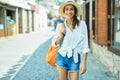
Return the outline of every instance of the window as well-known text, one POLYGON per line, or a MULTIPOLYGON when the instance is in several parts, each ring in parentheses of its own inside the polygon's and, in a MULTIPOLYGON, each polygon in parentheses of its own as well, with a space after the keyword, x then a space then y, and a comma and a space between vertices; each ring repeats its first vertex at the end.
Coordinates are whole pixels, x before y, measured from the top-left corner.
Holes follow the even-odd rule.
POLYGON ((116 24, 117 28, 117 29, 115 30, 120 31, 120 0, 116 0, 116 4, 115 8, 116 12, 116 18, 117 26, 116 24))
POLYGON ((120 0, 114 0, 115 2, 115 8, 114 6, 115 10, 114 8, 115 14, 115 19, 114 24, 115 22, 114 27, 114 39, 113 46, 117 48, 118 49, 120 49, 120 0))
MULTIPOLYGON (((109 23, 108 28, 108 34, 109 38, 108 38, 110 41, 110 45, 109 50, 110 50, 116 54, 120 56, 120 0, 111 0, 110 4, 112 4, 107 7, 109 8, 108 15, 110 16, 108 20, 108 25, 109 23)), ((109 3, 109 0, 108 1, 109 3)))

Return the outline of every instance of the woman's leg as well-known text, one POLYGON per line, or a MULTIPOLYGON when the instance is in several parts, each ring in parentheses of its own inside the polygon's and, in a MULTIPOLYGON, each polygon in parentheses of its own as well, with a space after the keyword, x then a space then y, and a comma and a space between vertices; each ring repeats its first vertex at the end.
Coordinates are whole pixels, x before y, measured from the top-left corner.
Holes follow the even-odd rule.
POLYGON ((68 80, 68 70, 64 68, 62 68, 58 66, 57 67, 60 78, 60 80, 68 80))
POLYGON ((79 80, 79 72, 70 72, 70 80, 79 80))

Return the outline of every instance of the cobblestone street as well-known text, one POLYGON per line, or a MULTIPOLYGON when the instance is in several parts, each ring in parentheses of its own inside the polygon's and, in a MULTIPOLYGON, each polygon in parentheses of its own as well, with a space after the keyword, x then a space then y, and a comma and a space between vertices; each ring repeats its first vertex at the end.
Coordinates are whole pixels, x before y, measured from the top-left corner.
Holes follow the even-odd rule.
MULTIPOLYGON (((48 39, 37 48, 34 51, 32 55, 27 55, 22 57, 18 63, 14 65, 12 69, 6 74, 8 75, 4 75, 0 80, 59 80, 58 72, 57 71, 55 67, 52 67, 48 64, 47 63, 45 59, 46 54, 51 42, 51 38, 48 39), (16 68, 20 68, 17 71, 16 70, 15 72, 16 68), (21 61, 24 64, 20 64, 21 61), (13 74, 15 75, 12 75, 13 74)), ((84 75, 80 75, 80 79, 78 80, 117 80, 113 74, 102 64, 101 64, 90 52, 88 56, 87 67, 87 71, 84 75)), ((33 34, 32 36, 34 36, 33 34)), ((39 37, 39 34, 38 35, 39 37)))
MULTIPOLYGON (((24 65, 18 73, 14 76, 12 76, 11 80, 59 80, 58 74, 56 68, 54 67, 49 66, 46 62, 45 59, 45 57, 47 50, 49 47, 51 40, 51 39, 47 41, 41 45, 40 46, 33 54, 24 65)), ((107 69, 107 68, 98 61, 97 60, 92 54, 89 54, 88 61, 88 69, 87 73, 79 77, 81 78, 78 80, 117 80, 107 69)), ((2 80, 4 80, 3 78, 2 80)))
POLYGON ((50 44, 50 40, 47 41, 41 45, 40 46, 37 50, 36 48, 36 50, 26 63, 23 67, 12 80, 59 80, 58 75, 56 69, 48 65, 45 60, 45 56, 47 52, 47 50, 50 44))

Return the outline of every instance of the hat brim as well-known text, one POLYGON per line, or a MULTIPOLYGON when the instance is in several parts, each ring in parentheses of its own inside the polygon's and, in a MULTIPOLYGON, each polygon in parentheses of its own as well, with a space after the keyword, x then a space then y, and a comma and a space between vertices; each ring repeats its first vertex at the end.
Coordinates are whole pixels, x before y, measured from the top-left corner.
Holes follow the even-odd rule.
POLYGON ((77 12, 76 16, 80 16, 81 14, 81 8, 79 4, 75 2, 67 2, 65 3, 64 3, 60 6, 58 12, 59 10, 59 14, 63 17, 65 17, 65 14, 63 10, 65 6, 70 4, 75 6, 77 8, 77 12))

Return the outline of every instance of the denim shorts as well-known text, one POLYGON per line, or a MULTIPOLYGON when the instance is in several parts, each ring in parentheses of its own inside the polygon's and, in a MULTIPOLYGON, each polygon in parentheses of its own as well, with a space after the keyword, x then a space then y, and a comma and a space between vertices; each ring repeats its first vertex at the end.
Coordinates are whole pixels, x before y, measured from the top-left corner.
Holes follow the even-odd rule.
POLYGON ((60 54, 58 53, 56 61, 56 65, 62 68, 66 68, 68 71, 69 72, 79 72, 81 59, 80 60, 80 55, 78 55, 78 62, 76 64, 74 61, 73 56, 69 58, 67 57, 68 56, 64 57, 60 54))

